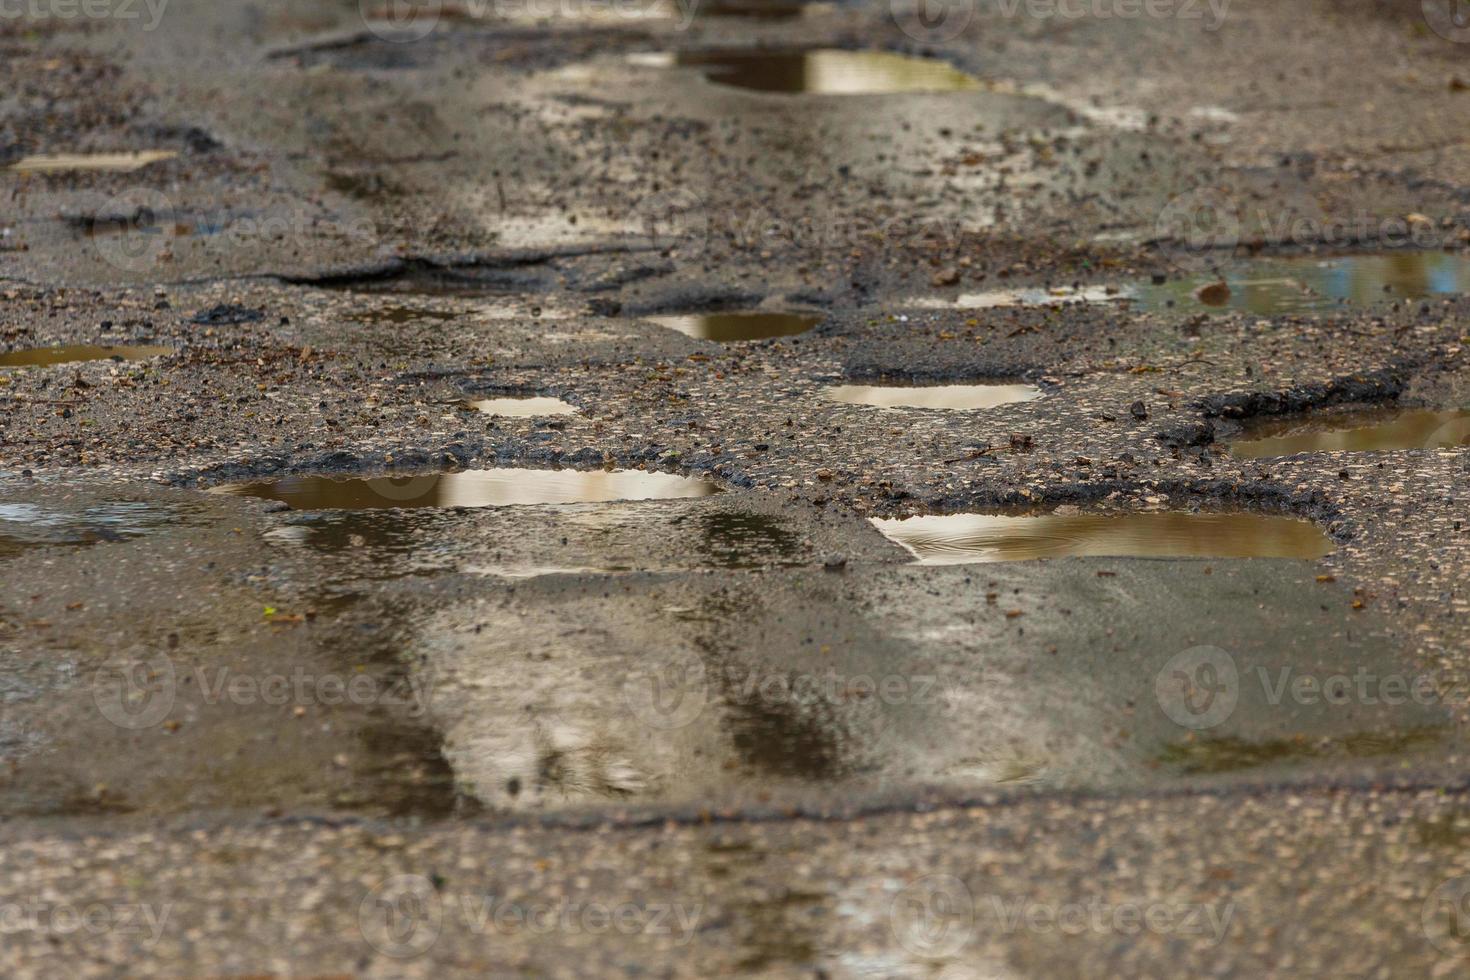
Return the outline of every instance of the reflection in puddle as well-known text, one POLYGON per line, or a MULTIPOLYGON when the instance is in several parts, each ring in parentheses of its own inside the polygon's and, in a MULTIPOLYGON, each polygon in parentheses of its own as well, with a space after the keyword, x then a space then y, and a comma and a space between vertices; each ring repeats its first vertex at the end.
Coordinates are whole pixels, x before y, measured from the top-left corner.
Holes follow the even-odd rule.
POLYGON ((716 313, 712 314, 661 316, 646 317, 649 321, 677 331, 693 338, 725 343, 762 340, 796 335, 806 332, 818 324, 822 318, 814 315, 775 313, 716 313))
POLYGON ((559 399, 548 397, 534 397, 512 398, 508 397, 471 401, 467 403, 469 408, 493 416, 517 418, 570 415, 576 413, 577 408, 559 399))
POLYGON ((741 51, 693 53, 638 58, 638 62, 663 67, 697 67, 714 83, 750 90, 778 93, 839 94, 964 91, 980 88, 980 81, 942 61, 911 57, 885 52, 822 49, 805 51, 741 51))
POLYGON ((700 527, 699 547, 713 566, 728 568, 756 568, 779 565, 799 565, 810 559, 809 547, 779 519, 759 514, 732 512, 705 514, 698 519, 700 527))
POLYGON ((401 325, 417 321, 452 321, 459 318, 462 314, 458 312, 419 306, 396 305, 378 308, 357 313, 352 316, 353 321, 365 323, 401 325))
POLYGON ((1261 458, 1287 456, 1299 453, 1332 452, 1361 452, 1470 447, 1470 411, 1418 411, 1390 408, 1316 414, 1309 419, 1299 417, 1253 424, 1248 430, 1249 438, 1230 444, 1231 455, 1242 458, 1261 458))
POLYGON ((1404 756, 1429 748, 1445 737, 1444 727, 1425 727, 1401 733, 1367 731, 1314 739, 1301 738, 1279 739, 1255 742, 1233 737, 1216 735, 1167 745, 1159 755, 1159 762, 1187 775, 1216 774, 1255 769, 1281 762, 1299 762, 1337 757, 1360 758, 1404 756))
POLYGON ((412 507, 474 507, 605 502, 611 501, 703 497, 719 492, 718 486, 706 480, 661 473, 502 468, 397 478, 339 479, 315 476, 289 477, 276 481, 218 487, 217 492, 283 501, 296 510, 405 508, 412 507))
POLYGON ((1123 285, 996 290, 962 295, 953 300, 930 296, 912 297, 902 305, 913 308, 938 309, 977 309, 1054 306, 1087 303, 1126 302, 1138 309, 1234 310, 1265 315, 1325 313, 1346 305, 1366 305, 1394 300, 1419 299, 1459 294, 1470 287, 1470 256, 1460 253, 1402 251, 1398 252, 1329 257, 1307 256, 1256 259, 1225 266, 1219 274, 1160 283, 1140 282, 1123 285))
POLYGON ((1009 404, 1031 402, 1043 396, 1041 390, 1035 386, 1015 384, 1011 385, 964 385, 901 387, 843 386, 830 389, 826 396, 837 402, 885 408, 905 408, 963 410, 989 409, 1009 404))
POLYGON ((945 565, 1078 557, 1197 558, 1321 558, 1336 550, 1331 540, 1311 522, 1286 517, 1240 513, 1226 514, 1145 513, 1126 515, 1077 515, 997 516, 973 514, 916 517, 905 520, 873 519, 872 523, 891 540, 913 553, 922 565, 945 565))
POLYGON ((796 692, 788 696, 783 692, 777 699, 765 696, 746 681, 737 689, 727 691, 725 699, 727 714, 725 720, 735 754, 744 766, 758 773, 810 782, 836 780, 847 773, 852 767, 843 750, 846 733, 835 710, 815 697, 810 704, 801 704, 802 693, 796 692))
POLYGON ((1115 301, 1125 298, 1118 288, 1110 286, 1091 286, 1076 288, 1070 287, 1003 290, 995 290, 982 293, 962 294, 954 302, 930 297, 921 297, 908 301, 902 305, 914 308, 990 309, 1014 307, 1061 305, 1115 301))
POLYGON ((108 154, 68 154, 28 156, 11 165, 8 169, 20 173, 42 173, 72 171, 91 171, 132 172, 153 163, 175 158, 178 154, 172 151, 142 151, 135 152, 108 154))
POLYGON ((14 351, 0 355, 0 367, 44 366, 80 362, 106 360, 128 361, 145 359, 175 353, 173 348, 158 346, 106 346, 75 345, 14 351))
POLYGON ((51 511, 38 505, 28 503, 0 504, 0 558, 13 557, 32 548, 51 545, 78 545, 127 540, 141 536, 163 525, 177 520, 177 516, 168 510, 148 504, 133 502, 113 502, 93 506, 74 514, 51 511))
POLYGON ((1225 268, 1220 276, 1178 281, 1159 285, 1141 284, 1129 290, 1129 297, 1144 309, 1184 307, 1237 310, 1264 315, 1325 312, 1347 305, 1365 305, 1395 300, 1420 299, 1461 293, 1470 287, 1470 256, 1459 253, 1403 251, 1384 253, 1324 257, 1312 256, 1260 259, 1225 268))

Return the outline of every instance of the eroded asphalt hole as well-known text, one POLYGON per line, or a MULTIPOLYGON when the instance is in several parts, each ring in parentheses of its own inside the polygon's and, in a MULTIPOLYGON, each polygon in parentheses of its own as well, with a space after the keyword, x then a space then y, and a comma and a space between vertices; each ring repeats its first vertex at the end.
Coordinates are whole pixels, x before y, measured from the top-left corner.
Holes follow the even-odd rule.
POLYGON ((466 402, 466 407, 472 410, 498 417, 525 418, 570 415, 576 413, 577 409, 568 403, 559 399, 550 397, 501 397, 497 398, 473 400, 466 402))
POLYGON ((1437 251, 1402 250, 1334 256, 1261 257, 1239 261, 1223 258, 1220 270, 1191 276, 1122 283, 1010 289, 961 294, 952 299, 931 295, 913 297, 904 304, 915 308, 983 309, 1072 305, 1079 303, 1119 303, 1145 311, 1240 311, 1266 316, 1331 312, 1346 306, 1364 306, 1399 300, 1423 300, 1460 294, 1470 287, 1470 255, 1437 251))
POLYGON ((104 360, 135 361, 174 353, 174 348, 159 346, 108 346, 72 345, 13 351, 0 355, 0 367, 52 366, 62 364, 104 360))
POLYGON ((748 312, 718 313, 650 316, 644 319, 694 338, 722 343, 732 343, 772 339, 803 334, 823 321, 821 316, 811 314, 748 312))
POLYGON ((1470 284, 1470 255, 1437 251, 1406 250, 1335 256, 1302 256, 1259 258, 1226 266, 1218 274, 1159 284, 1140 284, 1127 289, 1127 298, 1142 309, 1180 308, 1227 309, 1266 315, 1327 312, 1346 305, 1361 306, 1395 300, 1419 300, 1462 293, 1470 284))
POLYGON ((1436 411, 1381 407, 1323 412, 1307 418, 1269 419, 1248 425, 1242 438, 1229 444, 1231 454, 1240 458, 1265 458, 1289 456, 1300 453, 1396 451, 1423 449, 1446 449, 1470 445, 1470 410, 1436 411))
POLYGON ((249 496, 285 502, 295 510, 481 507, 611 502, 616 501, 702 497, 721 492, 716 484, 700 478, 634 471, 589 471, 498 468, 416 476, 340 479, 322 476, 298 476, 269 481, 220 486, 214 492, 249 496))
POLYGON ((697 52, 637 56, 634 62, 651 67, 691 67, 699 69, 714 84, 769 93, 837 95, 965 91, 981 88, 979 80, 943 61, 901 55, 888 52, 814 49, 810 50, 697 52))
POLYGON ((987 384, 982 385, 886 386, 867 386, 845 385, 827 389, 826 397, 836 402, 889 409, 902 408, 945 410, 977 410, 1033 401, 1044 396, 1040 388, 1023 384, 987 384))
POLYGON ((1280 516, 1248 513, 1182 513, 1160 512, 1122 515, 1084 514, 1007 515, 967 514, 871 520, 882 533, 927 565, 976 564, 1074 557, 1193 558, 1282 558, 1316 560, 1334 552, 1337 548, 1322 530, 1309 521, 1280 516))

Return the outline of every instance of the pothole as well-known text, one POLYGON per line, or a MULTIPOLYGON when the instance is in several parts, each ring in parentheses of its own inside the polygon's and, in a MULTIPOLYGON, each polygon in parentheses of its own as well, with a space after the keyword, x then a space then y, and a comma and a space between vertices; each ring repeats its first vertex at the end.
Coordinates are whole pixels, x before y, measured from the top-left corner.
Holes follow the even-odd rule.
POLYGON ((943 61, 901 55, 888 52, 814 49, 810 50, 693 52, 637 56, 636 63, 654 67, 690 67, 698 69, 714 84, 767 93, 836 95, 965 91, 981 88, 981 81, 943 61))
POLYGON ((1272 515, 1244 513, 1190 513, 1159 512, 1121 515, 1080 514, 1012 515, 966 514, 871 520, 881 533, 910 552, 923 565, 976 564, 1078 557, 1100 557, 1178 559, 1211 558, 1253 558, 1320 559, 1337 549, 1323 531, 1310 521, 1272 515))
POLYGON ((845 385, 828 389, 826 397, 836 402, 890 409, 907 408, 941 410, 978 410, 1034 401, 1044 396, 1040 388, 1023 384, 992 384, 988 385, 949 385, 904 387, 894 386, 865 386, 845 385))
POLYGON ((1141 284, 1127 289, 1127 297, 1144 309, 1188 308, 1203 309, 1227 309, 1264 315, 1323 313, 1346 305, 1359 306, 1405 299, 1418 300, 1461 293, 1470 287, 1470 256, 1458 253, 1407 250, 1326 257, 1302 256, 1257 259, 1224 267, 1219 274, 1172 282, 1141 284))
POLYGON ((108 346, 73 345, 22 350, 0 354, 0 367, 16 367, 49 366, 71 363, 103 360, 132 361, 141 360, 173 353, 174 348, 159 346, 108 346))
POLYGON ((559 399, 550 397, 504 397, 489 399, 473 400, 466 403, 467 408, 497 417, 522 418, 574 415, 578 410, 568 403, 559 399))
POLYGON ((582 503, 702 497, 721 492, 716 484, 700 478, 635 471, 592 471, 497 468, 420 476, 338 479, 322 476, 299 476, 270 481, 221 486, 214 491, 280 501, 297 510, 356 510, 422 507, 463 508, 582 503))
POLYGON ((1335 256, 1295 256, 1260 258, 1225 263, 1213 273, 1173 280, 1160 276, 1153 281, 1008 289, 962 294, 953 299, 933 296, 913 296, 902 305, 922 309, 981 309, 1058 306, 1086 303, 1123 303, 1140 310, 1233 310, 1266 316, 1322 313, 1348 306, 1364 306, 1396 300, 1421 300, 1458 294, 1470 289, 1470 254, 1420 251, 1393 251, 1335 256))
POLYGON ((1362 452, 1452 448, 1470 445, 1470 411, 1407 410, 1394 407, 1319 412, 1308 418, 1274 419, 1251 424, 1246 430, 1245 437, 1229 444, 1232 456, 1251 459, 1289 456, 1301 453, 1362 452))
POLYGON ((721 343, 756 341, 799 335, 810 330, 822 321, 822 316, 809 314, 750 312, 732 312, 683 315, 653 316, 644 319, 694 338, 721 343))

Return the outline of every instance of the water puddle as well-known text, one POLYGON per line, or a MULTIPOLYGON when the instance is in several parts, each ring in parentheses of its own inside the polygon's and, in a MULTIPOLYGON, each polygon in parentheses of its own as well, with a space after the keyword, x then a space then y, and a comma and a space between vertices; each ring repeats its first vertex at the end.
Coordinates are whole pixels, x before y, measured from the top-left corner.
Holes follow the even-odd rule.
POLYGON ((1470 288, 1470 256, 1460 253, 1405 251, 1328 257, 1300 256, 1255 259, 1227 264, 1218 273, 1169 281, 1046 288, 1018 288, 963 294, 952 300, 933 296, 914 296, 902 304, 910 308, 971 310, 1118 302, 1143 310, 1233 310, 1266 316, 1331 312, 1347 306, 1364 306, 1397 300, 1421 300, 1458 294, 1470 288))
POLYGON ((1042 391, 1035 386, 1019 384, 1003 385, 956 385, 905 387, 839 386, 828 390, 827 397, 831 400, 847 404, 862 405, 888 409, 907 408, 949 410, 977 410, 1033 401, 1042 397, 1042 391))
POLYGON ((77 171, 133 172, 153 163, 175 158, 178 154, 173 151, 142 151, 138 152, 103 154, 76 154, 36 155, 25 157, 10 166, 8 170, 18 173, 47 173, 77 171))
POLYGON ((1258 259, 1224 268, 1219 275, 1157 284, 1141 284, 1127 289, 1128 298, 1141 308, 1153 310, 1171 308, 1232 310, 1267 315, 1323 313, 1349 306, 1362 306, 1396 300, 1419 300, 1462 293, 1470 286, 1470 256, 1461 253, 1403 251, 1327 257, 1310 256, 1258 259))
POLYGON ((467 408, 497 417, 522 418, 575 415, 578 409, 568 403, 556 398, 546 397, 506 397, 471 401, 467 403, 467 408))
POLYGON ((1260 514, 1189 514, 1164 512, 1122 515, 1068 515, 1000 516, 973 514, 916 517, 904 520, 873 519, 872 523, 887 537, 907 550, 926 566, 1004 562, 1073 557, 1182 558, 1270 558, 1317 559, 1332 553, 1336 546, 1316 525, 1304 520, 1260 514))
POLYGON ((637 57, 636 63, 657 67, 691 67, 700 69, 711 82, 725 86, 770 93, 840 95, 898 93, 967 91, 981 88, 979 80, 942 61, 905 56, 887 52, 821 49, 813 50, 698 52, 637 57))
POLYGON ((1128 298, 1119 287, 1105 286, 1069 287, 996 290, 979 293, 963 294, 953 301, 928 297, 918 297, 905 302, 905 307, 926 309, 958 309, 973 310, 1037 306, 1055 306, 1123 300, 1128 298))
POLYGON ((142 360, 174 353, 174 348, 158 346, 106 346, 73 345, 14 351, 0 355, 0 367, 50 366, 70 363, 105 360, 128 361, 142 360))
POLYGON ((1253 424, 1247 429, 1247 438, 1231 443, 1229 452, 1236 457, 1253 459, 1288 456, 1300 453, 1338 452, 1363 452, 1470 447, 1470 411, 1436 411, 1377 408, 1316 413, 1310 418, 1277 419, 1253 424))
POLYGON ((726 343, 764 340, 797 335, 807 332, 821 322, 821 316, 807 314, 745 312, 741 313, 720 313, 645 317, 650 321, 697 339, 726 343))
POLYGON ((718 485, 703 479, 637 471, 590 471, 499 468, 485 470, 403 477, 340 479, 317 476, 286 477, 280 480, 218 487, 215 492, 283 501, 296 510, 483 507, 549 504, 562 504, 701 497, 719 493, 718 485))

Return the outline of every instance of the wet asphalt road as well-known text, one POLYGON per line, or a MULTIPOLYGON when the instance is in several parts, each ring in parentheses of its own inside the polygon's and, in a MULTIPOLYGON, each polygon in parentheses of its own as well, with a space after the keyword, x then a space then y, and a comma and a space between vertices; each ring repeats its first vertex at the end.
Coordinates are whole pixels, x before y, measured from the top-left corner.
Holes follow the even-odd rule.
MULTIPOLYGON (((1343 405, 1445 410, 1470 406, 1462 364, 1470 309, 1455 264, 1470 237, 1466 33, 1434 2, 1093 5, 973 4, 919 20, 902 4, 819 4, 784 18, 649 5, 425 5, 394 24, 372 3, 168 2, 0 19, 0 354, 58 345, 158 345, 166 355, 0 371, 0 969, 13 976, 759 975, 885 977, 1457 975, 1466 969, 1466 595, 1470 461, 1459 422, 1395 451, 1244 459, 1227 447, 1256 424, 1343 405), (869 520, 984 509, 1040 513, 1238 512, 1312 520, 1331 540, 1327 558, 1160 561, 1105 557, 946 567, 916 565, 869 520), (712 84, 690 53, 762 47, 930 56, 951 67, 882 60, 890 84, 943 78, 952 91, 798 96, 712 84), (686 499, 480 509, 424 475, 497 466, 679 474, 721 491, 686 499), (874 383, 1033 384, 1042 397, 979 412, 888 411, 833 401, 829 388, 874 383), (320 476, 394 476, 376 492, 430 509, 306 510, 210 490, 237 482, 320 476), (806 313, 818 323, 800 335, 724 345, 661 327, 651 316, 739 310, 806 313), (1280 281, 1289 263, 1407 244, 1361 283, 1280 281), (556 417, 491 417, 468 403, 517 394, 559 398, 576 410, 556 417), (158 152, 145 167, 48 171, 47 155, 158 152), (1195 289, 1220 275, 1235 283, 1229 301, 1195 289), (1000 291, 1025 292, 1029 305, 991 306, 1000 291)), ((800 78, 850 87, 843 56, 822 56, 800 78)))

